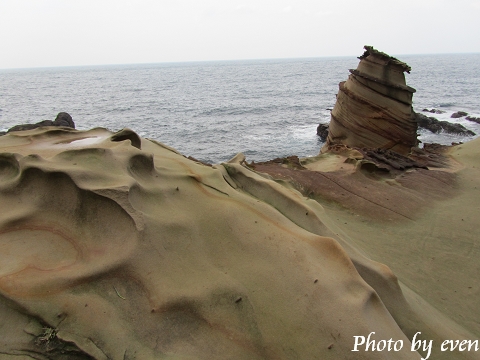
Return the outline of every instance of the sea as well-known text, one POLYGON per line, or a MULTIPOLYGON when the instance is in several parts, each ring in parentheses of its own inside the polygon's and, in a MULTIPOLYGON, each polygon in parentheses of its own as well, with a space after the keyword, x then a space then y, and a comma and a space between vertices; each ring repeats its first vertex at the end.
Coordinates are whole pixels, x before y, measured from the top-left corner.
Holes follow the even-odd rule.
MULTIPOLYGON (((0 69, 0 131, 21 123, 33 123, 47 119, 53 120, 58 112, 69 112, 79 131, 101 126, 115 132, 128 127, 143 137, 156 140, 174 148, 183 154, 208 163, 222 163, 242 152, 249 161, 262 161, 293 155, 304 157, 317 155, 323 143, 316 134, 317 124, 330 122, 330 110, 334 107, 339 82, 348 79, 349 70, 357 67, 359 60, 353 57, 195 62, 21 69, 0 69)), ((475 117, 480 117, 480 54, 398 55, 396 57, 411 66, 412 71, 406 75, 407 84, 415 89, 413 108, 420 113, 424 108, 442 110, 442 114, 425 114, 443 120, 458 122, 480 135, 480 125, 462 118, 453 120, 450 116, 457 111, 464 111, 475 117)), ((469 141, 473 138, 444 134, 434 134, 420 129, 420 141, 446 144, 469 141)))

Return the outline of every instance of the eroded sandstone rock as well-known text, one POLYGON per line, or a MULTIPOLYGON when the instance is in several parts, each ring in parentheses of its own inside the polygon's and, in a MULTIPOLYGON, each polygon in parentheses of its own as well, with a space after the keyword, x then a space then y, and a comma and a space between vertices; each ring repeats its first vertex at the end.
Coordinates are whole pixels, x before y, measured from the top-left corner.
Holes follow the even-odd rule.
POLYGON ((361 147, 388 149, 395 151, 401 154, 408 154, 413 146, 417 146, 417 125, 412 108, 412 99, 415 89, 406 85, 404 72, 408 72, 412 69, 406 64, 393 57, 379 51, 370 46, 365 46, 365 53, 359 57, 360 62, 356 70, 351 70, 348 80, 339 84, 339 90, 336 103, 332 111, 328 139, 322 151, 335 144, 343 144, 353 147, 363 148, 361 147))

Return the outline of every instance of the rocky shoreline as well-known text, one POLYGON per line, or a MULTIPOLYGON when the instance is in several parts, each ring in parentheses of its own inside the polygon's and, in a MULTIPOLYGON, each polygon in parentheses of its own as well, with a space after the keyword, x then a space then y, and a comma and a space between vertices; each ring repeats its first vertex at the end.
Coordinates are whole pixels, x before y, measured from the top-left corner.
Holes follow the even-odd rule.
MULTIPOLYGON (((477 134, 472 131, 467 129, 462 125, 457 123, 453 123, 446 121, 440 121, 434 117, 430 117, 420 113, 415 113, 415 119, 417 123, 419 128, 427 129, 433 133, 439 133, 443 132, 445 133, 466 136, 474 136, 477 134)), ((459 112, 453 114, 452 117, 457 118, 461 116, 453 116, 459 112)), ((470 118, 467 119, 470 120, 470 118)))
MULTIPOLYGON (((79 131, 68 113, 59 113, 56 119, 12 127, 0 140, 0 317, 9 326, 0 326, 0 351, 2 358, 105 359, 330 359, 352 358, 354 338, 374 334, 377 342, 392 339, 406 345, 395 352, 356 351, 354 359, 420 359, 428 350, 413 349, 412 339, 419 334, 430 342, 429 357, 442 360, 478 358, 478 351, 443 350, 440 346, 445 340, 464 344, 480 337, 478 210, 480 192, 480 139, 453 146, 426 144, 420 150, 416 136, 420 120, 410 107, 413 90, 402 83, 402 74, 409 66, 368 46, 359 66, 341 86, 328 132, 322 130, 327 142, 316 157, 302 158, 292 156, 255 164, 239 154, 228 162, 211 165, 183 155, 167 145, 143 138, 128 128, 115 133, 103 128, 79 131), (380 104, 394 104, 390 112, 380 104), (381 74, 389 74, 387 79, 376 79, 381 74), (381 69, 392 66, 393 73, 381 69)), ((433 132, 450 128, 425 116, 433 132)))
MULTIPOLYGON (((276 159, 268 163, 248 163, 241 153, 229 162, 210 167, 181 155, 166 145, 142 138, 127 128, 116 134, 100 128, 85 131, 51 126, 12 132, 0 137, 0 317, 9 321, 9 328, 0 327, 0 351, 9 354, 40 354, 51 359, 120 358, 158 358, 165 354, 202 359, 219 359, 216 349, 240 359, 263 359, 295 352, 298 357, 336 359, 351 356, 353 336, 374 332, 382 337, 401 339, 409 349, 395 354, 398 359, 411 359, 410 341, 418 331, 438 345, 446 339, 473 340, 480 329, 467 319, 480 319, 478 307, 477 257, 462 256, 464 243, 471 248, 478 246, 477 223, 474 208, 480 200, 478 192, 480 142, 476 140, 460 146, 415 150, 407 156, 385 149, 356 149, 337 143, 317 157, 276 159), (429 251, 417 244, 420 238, 429 251)), ((436 359, 476 358, 476 353, 441 352, 439 347, 431 350, 436 359)), ((359 353, 357 359, 383 359, 385 354, 359 353)))
MULTIPOLYGON (((424 151, 419 149, 418 130, 424 129, 437 134, 443 133, 469 137, 476 136, 476 133, 466 128, 462 124, 444 121, 413 111, 412 100, 415 89, 407 86, 403 72, 411 72, 411 67, 397 59, 377 50, 370 46, 365 46, 365 53, 359 57, 360 62, 356 70, 351 70, 348 80, 340 83, 335 107, 331 111, 331 120, 329 124, 319 124, 317 128, 317 134, 325 144, 321 152, 328 152, 340 145, 363 152, 369 151, 375 153, 382 151, 389 151, 408 158, 418 159, 418 155, 424 151)), ((469 116, 467 112, 459 111, 452 114, 450 118, 463 118, 480 124, 480 119, 469 116)), ((444 111, 435 109, 424 109, 423 112, 440 114, 444 111)), ((435 145, 423 144, 428 148, 430 153, 441 147, 435 145)))

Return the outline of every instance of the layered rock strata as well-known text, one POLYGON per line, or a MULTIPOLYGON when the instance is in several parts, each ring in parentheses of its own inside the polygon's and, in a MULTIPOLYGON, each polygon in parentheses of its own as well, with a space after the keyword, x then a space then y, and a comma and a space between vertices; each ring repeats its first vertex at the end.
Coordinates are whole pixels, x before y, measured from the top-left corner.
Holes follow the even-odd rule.
POLYGON ((365 46, 365 53, 359 57, 360 62, 356 70, 351 70, 348 80, 340 83, 336 103, 332 111, 328 137, 323 151, 333 144, 342 144, 352 147, 361 147, 388 149, 403 154, 408 154, 417 143, 417 125, 412 108, 412 99, 415 89, 406 85, 404 72, 408 72, 412 69, 406 64, 393 57, 378 51, 370 46, 365 46))

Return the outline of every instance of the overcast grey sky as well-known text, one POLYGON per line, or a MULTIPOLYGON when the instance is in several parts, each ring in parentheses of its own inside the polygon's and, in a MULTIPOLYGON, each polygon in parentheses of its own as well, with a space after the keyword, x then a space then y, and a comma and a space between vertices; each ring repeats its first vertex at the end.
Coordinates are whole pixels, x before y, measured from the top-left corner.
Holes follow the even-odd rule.
POLYGON ((392 55, 437 53, 480 52, 480 0, 333 0, 329 1, 319 0, 0 0, 0 68, 169 62, 180 61, 285 58, 360 55, 366 43, 392 55))

